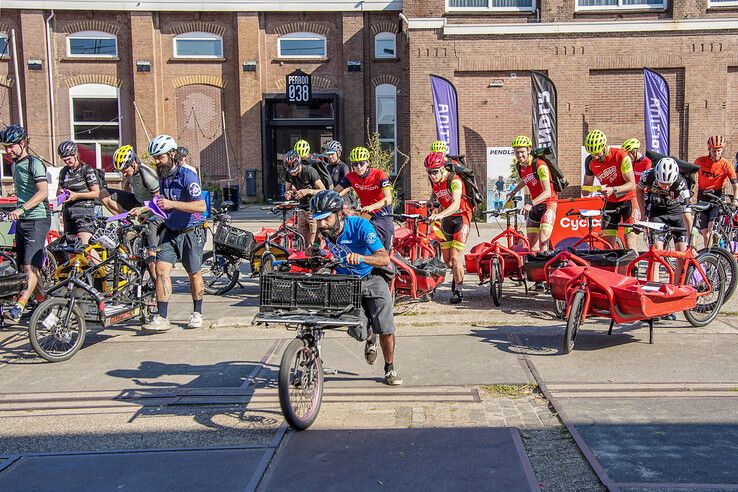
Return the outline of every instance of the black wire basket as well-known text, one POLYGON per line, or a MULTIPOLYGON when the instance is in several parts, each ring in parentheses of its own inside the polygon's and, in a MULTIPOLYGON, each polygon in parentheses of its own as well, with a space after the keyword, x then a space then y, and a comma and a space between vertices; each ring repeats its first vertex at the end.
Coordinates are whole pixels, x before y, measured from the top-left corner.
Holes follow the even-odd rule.
POLYGON ((232 253, 239 256, 249 256, 254 246, 254 237, 252 233, 226 224, 220 224, 217 229, 213 240, 218 249, 227 253, 232 253))
POLYGON ((353 275, 312 274, 298 273, 286 273, 274 272, 261 275, 260 306, 260 312, 302 310, 317 311, 330 313, 357 314, 360 307, 361 299, 361 278, 353 275))

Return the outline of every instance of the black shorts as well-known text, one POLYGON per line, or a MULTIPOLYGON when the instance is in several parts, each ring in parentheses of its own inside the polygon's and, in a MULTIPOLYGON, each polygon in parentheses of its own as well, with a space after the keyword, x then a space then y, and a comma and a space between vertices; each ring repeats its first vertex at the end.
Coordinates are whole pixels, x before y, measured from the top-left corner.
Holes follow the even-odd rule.
POLYGON ((620 223, 633 224, 632 215, 633 209, 631 200, 627 200, 620 202, 606 202, 604 209, 605 214, 602 221, 603 225, 602 230, 617 230, 620 223))
MULTIPOLYGON (((665 224, 672 227, 685 228, 684 219, 682 213, 665 214, 654 215, 649 217, 649 221, 665 224)), ((672 231, 671 234, 675 243, 686 243, 688 239, 688 231, 684 230, 685 231, 672 231)), ((669 233, 667 232, 654 233, 654 239, 664 243, 669 233)))
POLYGON ((453 216, 444 217, 441 221, 441 231, 444 236, 444 239, 441 244, 441 249, 453 249, 463 250, 467 241, 470 228, 470 224, 466 216, 460 215, 451 215, 453 216))
POLYGON ((354 327, 349 327, 348 334, 357 340, 362 341, 368 338, 370 328, 373 334, 386 335, 390 335, 395 333, 395 329, 393 313, 393 303, 388 284, 381 276, 375 275, 369 275, 362 280, 361 306, 360 317, 361 325, 354 327))
POLYGON ((697 213, 697 225, 698 229, 703 230, 708 228, 710 222, 712 222, 716 220, 719 214, 719 205, 710 205, 710 207, 704 211, 697 213))
POLYGON ((123 190, 112 188, 106 188, 106 190, 110 195, 111 199, 120 205, 124 210, 129 211, 134 208, 143 206, 143 203, 139 201, 134 194, 123 190))
POLYGON ((39 268, 43 268, 44 256, 44 249, 46 238, 51 226, 51 217, 40 219, 17 220, 15 238, 18 266, 31 265, 39 268))
POLYGON ((388 253, 391 250, 393 242, 395 227, 391 216, 381 215, 376 214, 372 216, 371 222, 374 226, 378 236, 388 253))
POLYGON ((65 235, 76 235, 84 232, 93 234, 95 231, 95 207, 65 207, 63 213, 63 222, 65 235))

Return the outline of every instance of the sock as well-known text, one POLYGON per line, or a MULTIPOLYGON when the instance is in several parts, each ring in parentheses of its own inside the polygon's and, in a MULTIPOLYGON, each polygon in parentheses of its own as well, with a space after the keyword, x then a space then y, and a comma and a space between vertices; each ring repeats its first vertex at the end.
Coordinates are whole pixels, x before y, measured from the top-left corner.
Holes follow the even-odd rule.
POLYGON ((455 280, 452 280, 451 284, 451 288, 452 292, 455 292, 456 290, 456 284, 455 280))
POLYGON ((168 316, 168 302, 157 302, 158 314, 160 317, 167 318, 168 316))
POLYGON ((27 301, 18 300, 16 303, 16 306, 20 308, 22 310, 24 309, 27 303, 27 301))
POLYGON ((193 300, 194 307, 194 311, 198 313, 202 314, 202 308, 203 300, 201 299, 197 300, 193 300))
POLYGON ((456 290, 460 295, 462 292, 463 283, 462 285, 461 283, 456 285, 456 290))
POLYGON ((384 367, 385 373, 387 373, 395 369, 393 363, 385 363, 384 367))

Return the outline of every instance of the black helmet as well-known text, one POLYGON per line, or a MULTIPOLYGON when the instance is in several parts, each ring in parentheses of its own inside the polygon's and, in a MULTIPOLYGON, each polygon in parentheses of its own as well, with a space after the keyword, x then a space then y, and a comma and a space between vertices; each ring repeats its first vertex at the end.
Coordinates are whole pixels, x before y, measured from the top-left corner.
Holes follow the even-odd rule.
POLYGON ((59 144, 57 151, 59 156, 63 158, 75 155, 78 153, 78 147, 76 143, 72 141, 65 141, 59 144))
POLYGON ((0 133, 0 144, 5 145, 9 145, 16 144, 23 140, 27 138, 27 134, 24 128, 17 124, 12 124, 5 127, 0 133))
POLYGON ((300 163, 301 159, 298 153, 294 150, 290 150, 284 154, 283 159, 283 163, 287 170, 291 172, 295 170, 298 164, 300 163))
POLYGON ((333 213, 340 212, 343 208, 343 199, 339 193, 333 190, 320 190, 310 201, 309 207, 311 213, 312 219, 317 220, 323 219, 333 213))
POLYGON ((176 149, 175 156, 175 160, 180 160, 183 158, 188 156, 189 152, 187 147, 181 146, 176 149))

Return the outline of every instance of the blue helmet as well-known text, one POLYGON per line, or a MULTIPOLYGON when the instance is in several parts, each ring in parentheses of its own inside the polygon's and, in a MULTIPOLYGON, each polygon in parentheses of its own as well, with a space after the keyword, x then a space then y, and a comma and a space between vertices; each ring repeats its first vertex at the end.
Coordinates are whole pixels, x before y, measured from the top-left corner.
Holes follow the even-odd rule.
POLYGON ((16 144, 23 140, 29 138, 24 128, 17 124, 11 124, 4 128, 0 133, 0 144, 5 145, 9 145, 16 144))

